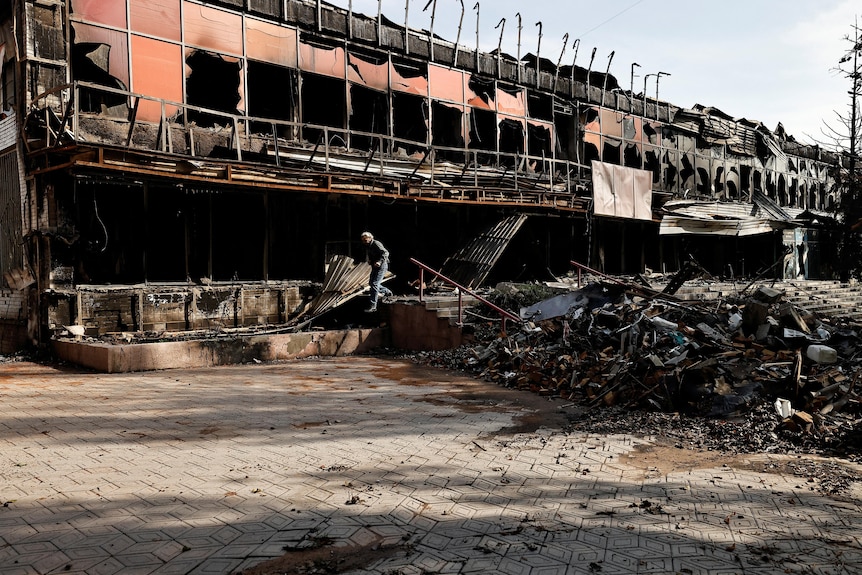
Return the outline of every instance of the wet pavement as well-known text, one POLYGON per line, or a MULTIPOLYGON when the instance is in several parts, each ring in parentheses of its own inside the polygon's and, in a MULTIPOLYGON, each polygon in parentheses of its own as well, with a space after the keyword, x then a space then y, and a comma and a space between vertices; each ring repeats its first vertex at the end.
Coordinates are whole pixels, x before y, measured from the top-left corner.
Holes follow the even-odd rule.
POLYGON ((565 432, 569 404, 395 359, 362 356, 200 369, 123 374, 104 374, 18 362, 0 364, 0 575, 109 574, 354 573, 397 575, 491 573, 526 575, 616 573, 759 574, 795 573, 862 574, 862 492, 857 488, 841 496, 826 496, 808 479, 781 473, 781 455, 724 458, 714 452, 675 454, 648 437, 565 432), (774 473, 762 473, 763 463, 775 462, 774 473))

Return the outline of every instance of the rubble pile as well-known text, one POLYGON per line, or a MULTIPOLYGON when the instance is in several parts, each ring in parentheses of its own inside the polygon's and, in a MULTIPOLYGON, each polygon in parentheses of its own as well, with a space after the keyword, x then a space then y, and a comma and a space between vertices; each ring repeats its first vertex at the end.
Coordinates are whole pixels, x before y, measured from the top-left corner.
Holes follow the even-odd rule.
MULTIPOLYGON (((762 285, 749 296, 715 301, 680 301, 672 297, 646 293, 633 284, 593 283, 580 290, 568 291, 521 309, 522 325, 508 323, 505 334, 490 323, 476 329, 474 344, 450 351, 424 354, 420 360, 441 367, 462 369, 499 384, 559 398, 581 408, 595 431, 628 431, 647 428, 635 422, 634 412, 686 415, 688 427, 698 417, 700 433, 691 442, 741 450, 764 449, 786 440, 798 446, 807 443, 807 453, 839 450, 862 423, 859 380, 862 342, 854 326, 814 315, 783 300, 783 293, 762 285), (625 414, 627 429, 611 429, 615 413, 625 414), (748 420, 749 427, 724 425, 729 420, 748 420)), ((652 422, 673 436, 673 418, 651 418, 652 422)))

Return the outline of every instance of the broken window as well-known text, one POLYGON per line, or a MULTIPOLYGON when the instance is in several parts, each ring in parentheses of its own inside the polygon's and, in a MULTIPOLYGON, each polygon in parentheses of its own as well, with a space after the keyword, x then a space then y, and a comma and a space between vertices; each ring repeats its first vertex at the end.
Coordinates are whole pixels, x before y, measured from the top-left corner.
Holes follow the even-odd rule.
POLYGON ((528 113, 531 118, 553 121, 553 100, 551 96, 541 93, 530 92, 527 99, 528 107, 528 113))
POLYGON ((525 100, 525 89, 515 86, 509 86, 498 83, 496 91, 496 103, 498 112, 515 116, 527 116, 525 100))
POLYGON ((493 111, 489 111, 484 109, 470 108, 468 118, 470 123, 469 138, 469 148, 479 150, 496 151, 497 142, 496 123, 496 115, 493 111))
POLYGON ((528 138, 527 147, 527 153, 532 156, 549 158, 552 157, 552 126, 545 124, 532 122, 528 122, 527 128, 528 128, 527 134, 528 138))
MULTIPOLYGON (((347 106, 344 82, 339 80, 305 72, 301 76, 301 107, 302 123, 341 129, 345 127, 345 112, 347 106)), ((323 134, 322 129, 303 127, 303 139, 315 144, 323 134)), ((335 136, 331 136, 329 144, 333 143, 334 138, 344 138, 342 133, 335 136)), ((342 142, 346 147, 346 142, 342 142)))
POLYGON ((392 91, 407 93, 425 97, 428 95, 428 70, 427 65, 423 63, 407 62, 401 62, 391 61, 390 77, 391 76, 390 84, 392 91))
POLYGON ((396 139, 421 144, 420 146, 414 146, 402 141, 396 142, 396 146, 404 149, 409 155, 419 149, 425 149, 428 135, 428 106, 425 98, 405 93, 393 92, 392 97, 393 119, 393 135, 396 139))
MULTIPOLYGON (((188 55, 186 62, 189 71, 186 80, 186 89, 187 103, 190 105, 235 115, 239 114, 237 107, 241 100, 241 63, 236 59, 198 50, 188 55)), ((228 117, 190 110, 189 119, 194 121, 200 126, 226 125, 231 121, 228 117)))
POLYGON ((510 167, 515 167, 515 160, 514 155, 523 155, 525 150, 524 133, 524 126, 522 122, 511 118, 502 118, 498 124, 499 132, 499 151, 503 154, 509 154, 512 156, 506 157, 501 157, 501 163, 510 167))
POLYGON ((622 142, 615 138, 603 137, 602 161, 609 164, 622 165, 622 142))
POLYGON ((748 165, 742 164, 740 167, 740 172, 739 183, 740 191, 749 197, 751 193, 752 175, 753 170, 752 167, 748 165))
POLYGON ((468 81, 467 103, 473 107, 492 110, 495 109, 494 95, 495 93, 495 81, 491 79, 484 79, 474 75, 471 75, 468 81))
POLYGON ((633 143, 626 143, 623 153, 623 166, 640 169, 643 167, 643 162, 640 149, 638 145, 633 143))
MULTIPOLYGON (((247 82, 248 98, 248 114, 253 117, 289 121, 295 121, 297 94, 297 74, 296 70, 272 64, 250 60, 248 64, 247 82), (278 85, 278 90, 272 87, 278 85)), ((272 133, 272 125, 268 123, 256 123, 251 126, 252 131, 259 133, 272 133)), ((292 129, 288 126, 279 126, 276 133, 281 137, 292 138, 292 129)))
MULTIPOLYGON (((111 46, 107 44, 95 43, 79 43, 72 44, 71 57, 71 65, 73 78, 77 81, 88 82, 122 90, 128 89, 123 82, 109 73, 109 65, 111 46)), ((127 96, 93 88, 81 87, 79 91, 79 109, 84 112, 91 112, 107 114, 116 117, 127 117, 128 109, 127 96)))
MULTIPOLYGON (((447 148, 464 148, 463 123, 464 107, 449 105, 440 102, 432 101, 432 119, 431 123, 432 135, 432 145, 447 148)), ((464 161, 464 153, 449 150, 436 152, 441 159, 448 159, 452 161, 464 161)))
MULTIPOLYGON (((350 110, 349 125, 352 132, 361 132, 373 134, 389 135, 389 103, 386 93, 352 84, 350 88, 350 100, 351 106, 350 110)), ((363 150, 372 150, 383 151, 382 139, 351 133, 351 148, 363 150)))

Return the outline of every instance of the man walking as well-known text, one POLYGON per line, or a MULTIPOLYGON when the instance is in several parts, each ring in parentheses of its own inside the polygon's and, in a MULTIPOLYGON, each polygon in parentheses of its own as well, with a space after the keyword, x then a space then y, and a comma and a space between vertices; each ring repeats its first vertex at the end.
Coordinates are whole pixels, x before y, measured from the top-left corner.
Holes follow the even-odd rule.
POLYGON ((376 312, 378 298, 380 295, 387 296, 391 296, 392 292, 381 283, 385 276, 389 266, 389 253, 385 246, 369 232, 366 231, 361 234, 361 240, 365 247, 366 253, 366 261, 371 267, 369 282, 370 289, 368 306, 364 311, 368 313, 376 312))

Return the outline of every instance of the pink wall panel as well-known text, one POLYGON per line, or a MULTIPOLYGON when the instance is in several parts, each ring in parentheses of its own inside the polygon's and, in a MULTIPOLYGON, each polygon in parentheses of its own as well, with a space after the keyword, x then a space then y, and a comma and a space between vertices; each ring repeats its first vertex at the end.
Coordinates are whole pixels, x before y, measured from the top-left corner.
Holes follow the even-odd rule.
POLYGON ((464 103, 464 74, 458 70, 454 70, 431 64, 428 68, 430 93, 432 98, 448 100, 460 103, 464 103))
POLYGON ((183 16, 184 38, 187 45, 227 54, 242 55, 243 51, 243 36, 242 19, 240 15, 213 8, 190 3, 184 1, 183 16))
POLYGON ((73 18, 106 25, 119 28, 126 28, 126 0, 71 0, 71 14, 73 18))
POLYGON ((293 68, 298 68, 297 41, 297 33, 295 29, 280 26, 250 18, 246 20, 246 42, 247 58, 293 68))
POLYGON ((343 48, 334 48, 330 49, 313 46, 306 43, 300 43, 300 48, 299 61, 301 70, 315 73, 331 77, 341 78, 345 78, 345 54, 343 48))
MULTIPOLYGON (((176 102, 183 102, 183 68, 184 64, 180 45, 132 35, 133 91, 139 93, 176 102)), ((159 121, 160 117, 159 104, 149 101, 142 101, 138 114, 138 118, 145 121, 159 121)), ((165 111, 170 116, 178 110, 175 106, 165 111)))
POLYGON ((181 37, 180 0, 130 0, 130 18, 131 30, 138 33, 162 38, 179 42, 181 37))

